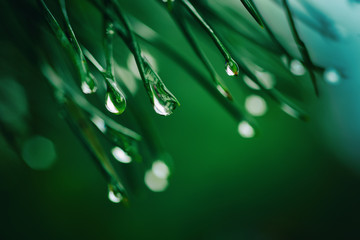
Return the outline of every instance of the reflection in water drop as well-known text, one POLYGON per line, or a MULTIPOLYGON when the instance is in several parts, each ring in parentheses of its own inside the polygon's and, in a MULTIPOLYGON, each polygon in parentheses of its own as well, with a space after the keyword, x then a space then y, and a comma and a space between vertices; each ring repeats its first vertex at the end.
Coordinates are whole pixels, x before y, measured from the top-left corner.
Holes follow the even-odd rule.
POLYGON ((123 198, 122 194, 119 192, 115 190, 115 188, 110 185, 109 184, 108 196, 109 200, 114 203, 120 203, 123 198))
POLYGON ((290 70, 292 74, 297 76, 301 76, 305 74, 306 70, 304 66, 299 60, 295 59, 293 59, 290 63, 290 70))
POLYGON ((153 162, 152 166, 152 170, 155 175, 160 178, 167 178, 169 176, 170 172, 170 171, 168 167, 163 161, 158 160, 154 162, 153 162))
POLYGON ((87 73, 89 74, 85 77, 85 80, 82 80, 81 85, 81 89, 84 94, 91 94, 96 92, 97 90, 96 82, 92 74, 91 73, 87 73))
POLYGON ((125 98, 121 92, 116 90, 113 88, 111 88, 111 89, 107 91, 105 99, 106 99, 105 105, 108 111, 115 114, 120 114, 124 112, 126 107, 126 102, 125 98))
POLYGON ((225 68, 226 72, 229 76, 233 76, 238 75, 239 71, 239 68, 236 62, 232 59, 231 59, 225 63, 225 68))
POLYGON ((267 109, 267 105, 265 100, 261 97, 256 95, 251 95, 247 97, 245 101, 245 107, 246 109, 251 115, 256 116, 262 116, 266 113, 267 109))
POLYGON ((324 80, 328 83, 334 85, 336 85, 340 83, 341 79, 341 77, 338 71, 334 68, 327 68, 324 72, 324 80))
POLYGON ((56 159, 56 153, 55 148, 52 142, 48 139, 41 136, 34 136, 25 142, 22 149, 22 155, 23 159, 28 166, 33 169, 38 170, 45 170, 50 168, 54 163, 56 159))
POLYGON ((81 85, 82 92, 85 94, 91 94, 92 92, 88 84, 84 81, 83 81, 81 85))
POLYGON ((244 81, 247 86, 252 89, 256 90, 260 90, 260 87, 252 80, 246 75, 244 75, 243 78, 244 81))
POLYGON ((168 182, 167 178, 161 178, 156 175, 155 174, 152 170, 147 170, 149 171, 146 171, 144 179, 145 183, 149 189, 155 192, 160 192, 165 191, 168 186, 168 182))
POLYGON ((111 151, 113 156, 114 156, 115 159, 122 163, 129 163, 133 160, 132 159, 125 151, 118 147, 114 147, 111 151))
POLYGON ((255 136, 255 131, 253 127, 246 121, 241 121, 238 126, 238 131, 241 136, 245 138, 251 138, 255 136))

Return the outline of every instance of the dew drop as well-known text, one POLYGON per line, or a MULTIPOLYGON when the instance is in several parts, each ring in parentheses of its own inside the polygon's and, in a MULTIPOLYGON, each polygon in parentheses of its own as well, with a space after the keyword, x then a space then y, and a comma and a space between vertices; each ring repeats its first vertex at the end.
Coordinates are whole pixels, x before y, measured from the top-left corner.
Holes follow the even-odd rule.
POLYGON ((295 59, 293 59, 290 63, 290 70, 292 74, 297 76, 301 76, 305 74, 306 70, 304 66, 299 60, 295 59))
POLYGON ((118 115, 124 112, 126 107, 126 101, 124 96, 121 92, 117 87, 109 87, 105 97, 105 105, 108 111, 110 112, 118 115))
POLYGON ((161 178, 156 175, 155 174, 152 170, 147 170, 144 177, 144 181, 146 185, 151 191, 156 192, 161 192, 165 190, 168 186, 168 182, 167 178, 161 178))
POLYGON ((241 136, 245 138, 251 138, 255 136, 255 131, 253 127, 246 121, 241 121, 238 126, 238 131, 241 136))
POLYGON ((91 94, 96 92, 97 88, 95 80, 91 73, 89 73, 89 75, 85 77, 85 80, 82 80, 81 85, 81 89, 84 94, 91 94))
POLYGON ((324 80, 328 83, 332 85, 338 85, 340 83, 341 79, 341 77, 338 71, 334 68, 327 68, 324 72, 323 77, 324 75, 324 80))
POLYGON ((108 196, 109 200, 114 203, 120 203, 123 198, 122 194, 118 191, 117 192, 116 187, 114 187, 111 185, 109 185, 108 196))
POLYGON ((256 95, 251 95, 247 97, 245 101, 245 107, 246 109, 251 115, 256 116, 262 116, 266 113, 267 109, 267 105, 265 100, 261 97, 256 95))
POLYGON ((115 147, 111 150, 112 154, 116 160, 122 163, 130 163, 132 160, 131 156, 128 155, 124 150, 119 147, 115 147))
POLYGON ((158 161, 154 161, 152 165, 152 170, 155 175, 160 178, 166 178, 170 175, 170 171, 168 167, 163 161, 157 160, 158 161))
POLYGON ((239 68, 237 63, 232 59, 231 59, 225 63, 225 69, 226 73, 230 76, 237 76, 239 72, 239 68))
POLYGON ((155 71, 151 67, 144 57, 144 63, 145 77, 147 82, 148 88, 148 93, 152 100, 152 102, 155 112, 160 115, 167 116, 173 113, 175 109, 179 104, 179 103, 173 94, 168 90, 155 71))

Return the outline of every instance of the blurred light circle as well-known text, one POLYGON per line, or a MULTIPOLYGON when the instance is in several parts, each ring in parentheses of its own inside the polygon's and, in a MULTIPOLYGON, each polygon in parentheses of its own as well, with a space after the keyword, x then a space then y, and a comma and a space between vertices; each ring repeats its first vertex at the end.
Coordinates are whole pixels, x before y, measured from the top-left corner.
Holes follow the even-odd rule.
POLYGON ((265 100, 261 97, 256 95, 251 95, 247 97, 245 101, 245 107, 246 109, 251 115, 256 116, 262 116, 266 113, 267 109, 267 105, 265 100))
POLYGON ((154 174, 155 173, 151 170, 147 170, 149 171, 146 171, 144 179, 146 185, 151 191, 156 192, 161 192, 165 190, 168 186, 168 182, 167 178, 161 178, 154 174))
POLYGON ((56 159, 56 153, 55 148, 52 142, 48 139, 41 136, 34 136, 26 141, 23 146, 22 151, 22 155, 23 159, 27 165, 31 168, 35 170, 45 170, 50 168, 54 163, 56 159))

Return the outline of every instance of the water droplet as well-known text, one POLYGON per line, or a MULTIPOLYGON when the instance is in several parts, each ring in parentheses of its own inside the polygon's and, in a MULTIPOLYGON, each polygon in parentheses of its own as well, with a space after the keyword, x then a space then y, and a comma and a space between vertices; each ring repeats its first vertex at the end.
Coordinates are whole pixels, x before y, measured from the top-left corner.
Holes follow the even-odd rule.
POLYGON ((328 83, 334 85, 336 85, 340 83, 341 79, 341 77, 338 71, 334 68, 327 68, 324 72, 324 80, 328 83))
POLYGON ((161 178, 154 174, 155 173, 151 170, 147 170, 145 174, 144 181, 147 187, 151 190, 155 192, 161 192, 165 190, 168 186, 168 182, 167 178, 161 178))
POLYGON ((151 97, 153 106, 156 113, 160 115, 167 116, 173 113, 175 109, 179 104, 176 98, 172 94, 166 87, 157 74, 151 67, 145 58, 144 59, 145 77, 147 82, 148 92, 149 96, 151 97))
POLYGON ((230 76, 237 76, 239 72, 239 68, 237 63, 232 59, 231 59, 225 63, 225 67, 226 73, 230 76))
POLYGON ((297 76, 301 76, 305 74, 306 70, 303 64, 299 60, 295 59, 293 59, 290 63, 290 70, 292 74, 297 76))
POLYGON ((106 103, 105 105, 108 111, 115 114, 120 114, 124 112, 126 107, 126 101, 124 96, 117 86, 113 85, 109 87, 106 94, 106 103))
POLYGON ((251 115, 256 116, 262 116, 266 113, 267 109, 267 105, 265 100, 261 97, 256 95, 251 95, 247 97, 245 101, 245 107, 246 109, 251 115))
POLYGON ((163 161, 157 160, 158 161, 154 161, 152 165, 152 170, 155 175, 160 178, 166 178, 170 175, 170 171, 168 167, 163 161))
POLYGON ((238 126, 238 131, 241 136, 245 138, 251 138, 255 136, 255 131, 253 127, 246 121, 241 121, 238 126))
POLYGON ((113 156, 114 156, 115 159, 122 163, 130 163, 132 160, 131 156, 128 155, 124 150, 119 147, 114 147, 111 151, 113 156))
POLYGON ((117 188, 109 184, 108 197, 110 201, 114 203, 118 203, 122 201, 123 197, 121 193, 115 189, 117 188))
POLYGON ((82 80, 81 85, 82 92, 85 94, 91 94, 96 92, 97 88, 95 80, 92 74, 90 73, 87 74, 89 75, 85 77, 85 80, 82 80))
POLYGON ((243 78, 244 81, 247 86, 252 89, 256 90, 260 90, 260 87, 252 80, 246 75, 244 75, 243 78))

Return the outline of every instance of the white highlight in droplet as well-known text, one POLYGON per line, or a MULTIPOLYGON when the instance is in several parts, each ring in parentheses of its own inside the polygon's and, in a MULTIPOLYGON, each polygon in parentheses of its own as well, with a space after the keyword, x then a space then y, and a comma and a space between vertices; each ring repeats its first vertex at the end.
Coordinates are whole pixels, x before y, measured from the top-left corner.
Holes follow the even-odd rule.
POLYGON ((262 116, 266 113, 267 109, 267 105, 265 100, 261 97, 256 95, 251 95, 247 97, 245 101, 245 107, 246 109, 251 115, 256 116, 262 116))
POLYGON ((82 92, 85 94, 91 94, 92 92, 88 84, 84 81, 83 81, 81 85, 82 92))
POLYGON ((290 63, 290 69, 291 73, 297 76, 301 76, 305 74, 306 70, 304 66, 299 60, 295 59, 293 59, 290 63))
POLYGON ((111 150, 112 154, 116 160, 122 163, 130 163, 132 160, 132 158, 123 150, 119 147, 115 147, 111 150))
POLYGON ((154 161, 152 165, 152 170, 155 175, 160 178, 167 178, 169 176, 170 172, 169 168, 168 167, 163 161, 157 160, 158 161, 154 161))
POLYGON ((106 103, 105 105, 107 110, 112 113, 117 114, 119 113, 119 111, 115 106, 111 99, 110 94, 107 94, 106 97, 106 103))
POLYGON ((238 126, 238 131, 241 136, 245 138, 251 138, 255 136, 255 131, 253 127, 246 121, 241 121, 238 126))
POLYGON ((334 68, 327 68, 324 72, 323 76, 325 81, 330 84, 335 85, 339 84, 341 80, 341 77, 338 71, 334 68))
POLYGON ((108 197, 110 201, 114 203, 118 203, 121 202, 121 201, 123 198, 121 194, 119 193, 116 194, 112 191, 114 190, 109 189, 108 197))
POLYGON ((168 186, 168 182, 167 178, 161 178, 154 174, 154 173, 151 168, 151 170, 146 171, 144 179, 145 183, 149 189, 155 192, 161 192, 165 190, 168 186))
POLYGON ((228 76, 234 76, 235 74, 232 70, 229 63, 227 63, 226 66, 226 72, 228 76))

